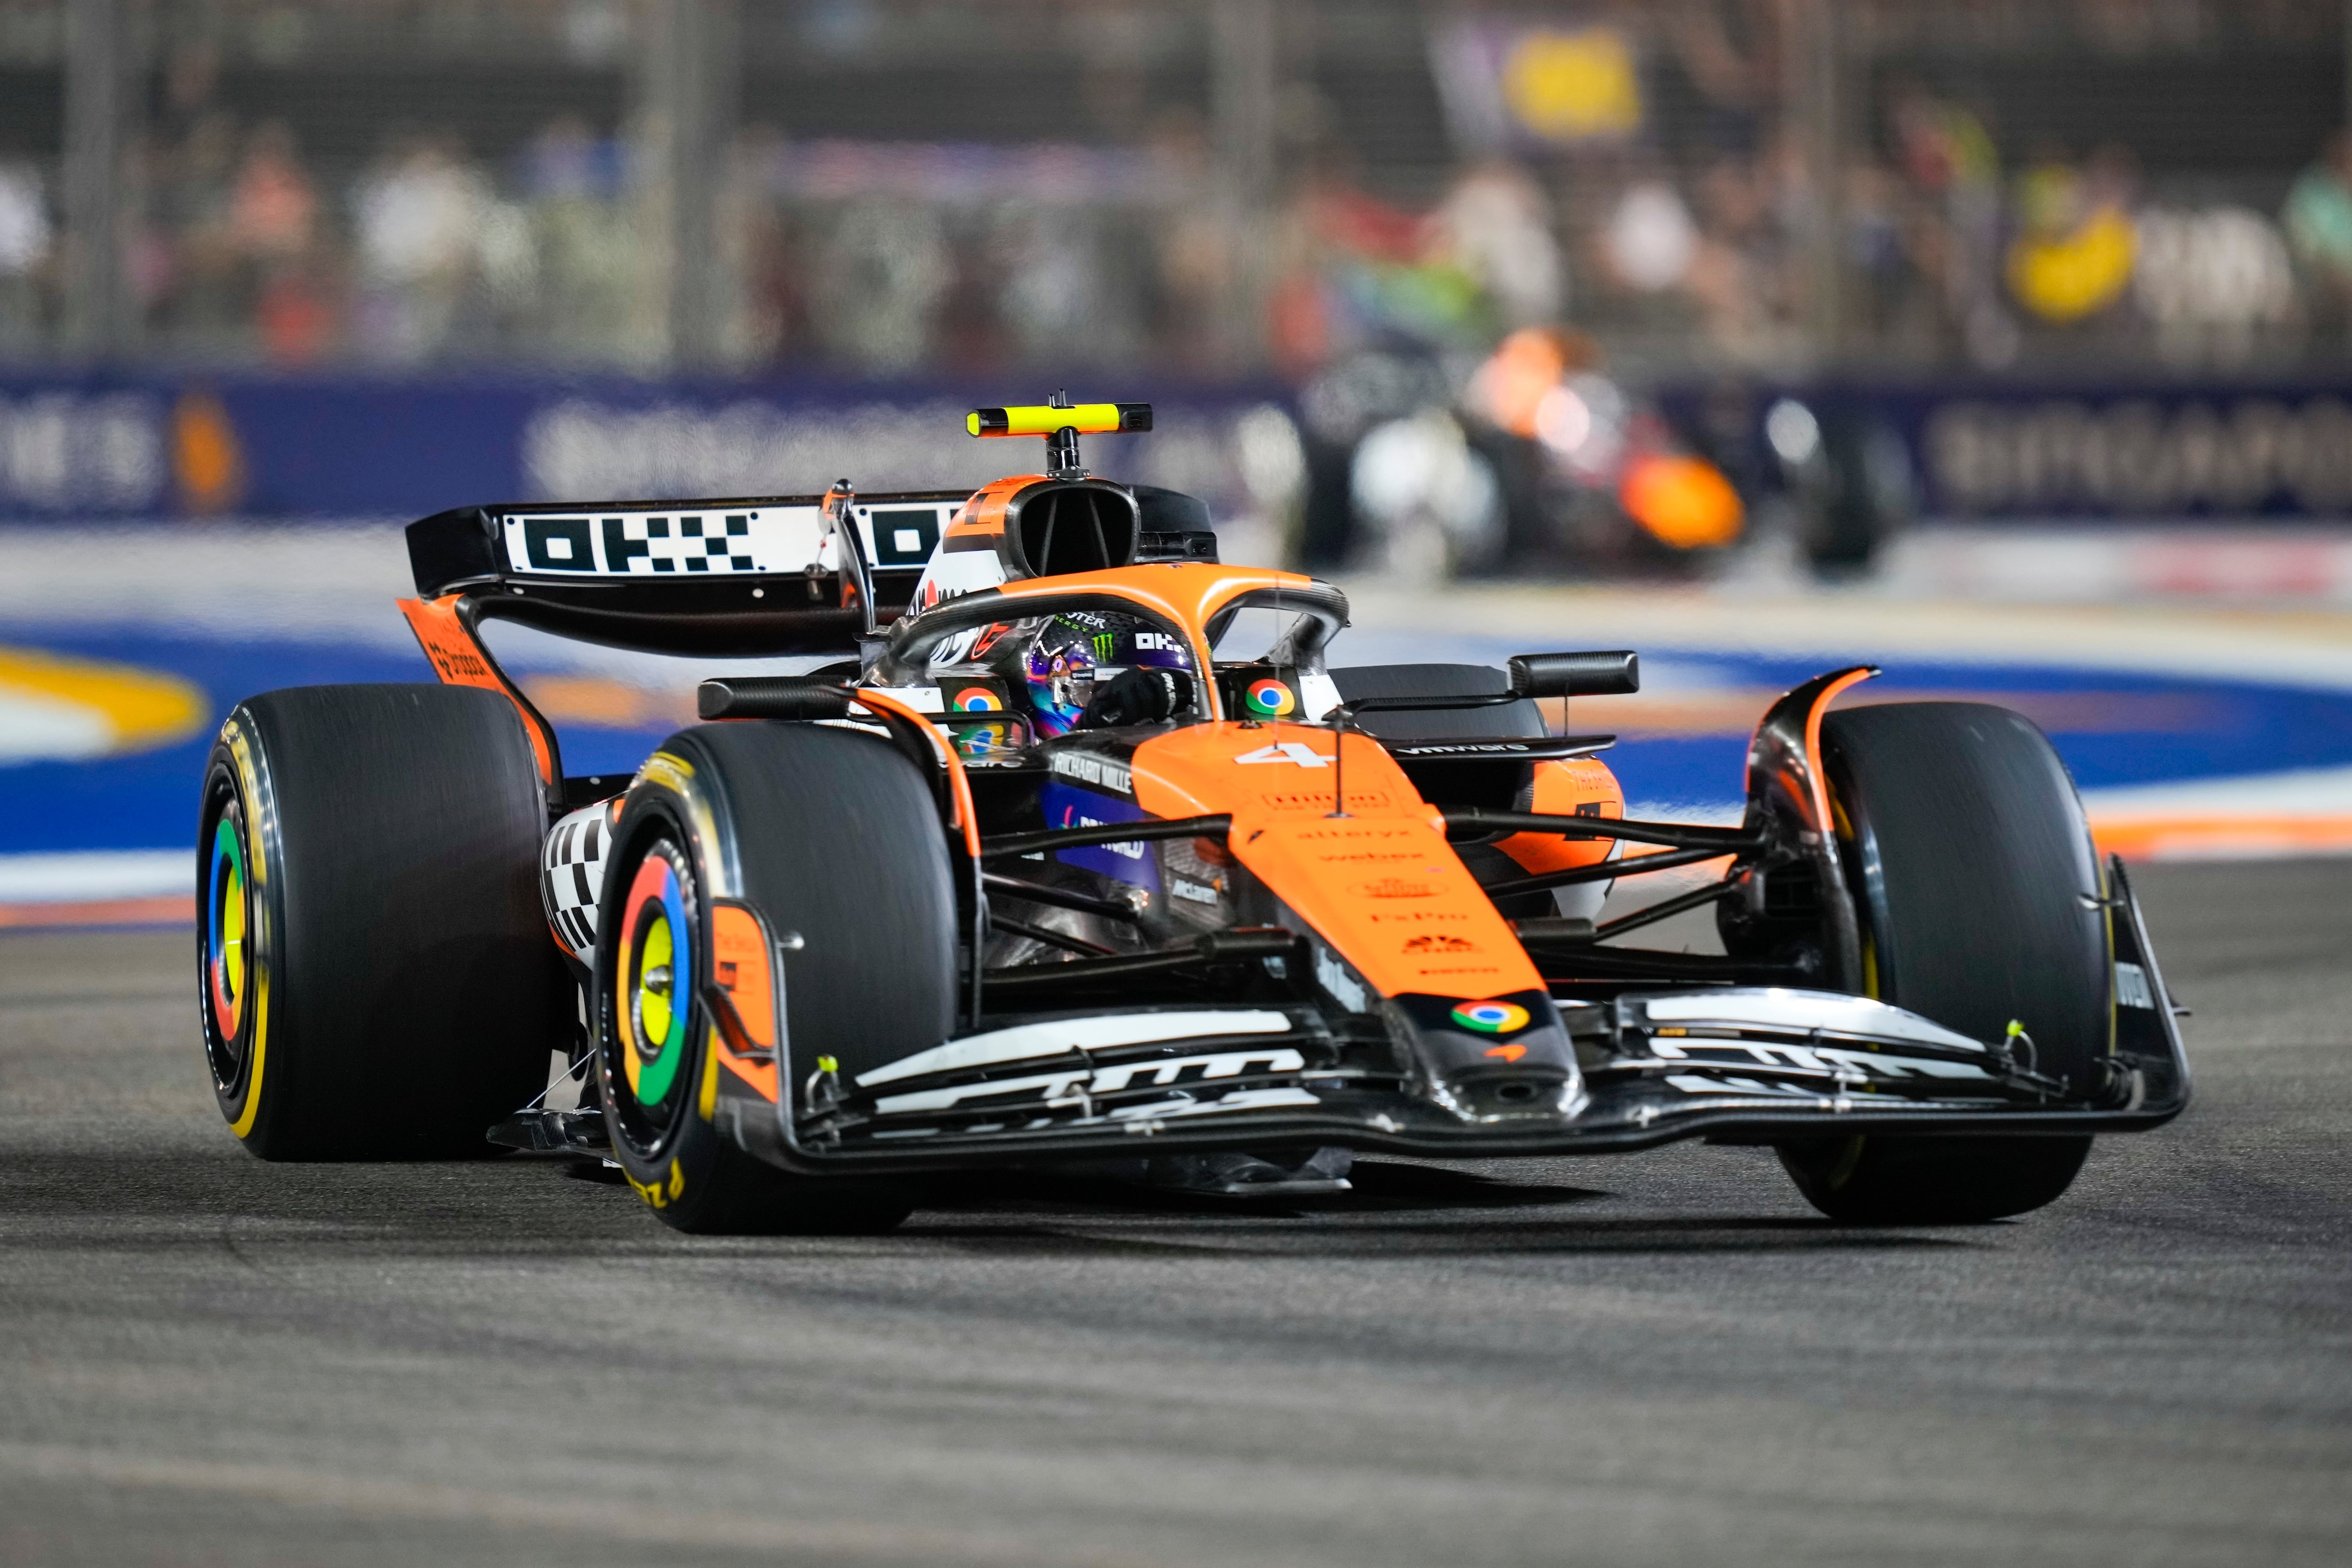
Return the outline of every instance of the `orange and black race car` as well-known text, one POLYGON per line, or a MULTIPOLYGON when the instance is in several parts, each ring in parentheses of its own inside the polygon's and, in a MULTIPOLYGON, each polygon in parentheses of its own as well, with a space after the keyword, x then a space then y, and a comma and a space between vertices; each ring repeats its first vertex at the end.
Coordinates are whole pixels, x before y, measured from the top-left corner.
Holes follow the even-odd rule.
POLYGON ((1334 1188, 1359 1149, 1456 1157, 1622 1152, 1689 1137, 1774 1146, 1806 1197, 1831 1216, 1865 1221, 1979 1220, 2040 1207, 2066 1189, 2095 1134, 2152 1128, 2182 1110, 2190 1088, 2169 1001, 2120 862, 2101 863, 2061 760, 2022 716, 1973 703, 1829 708, 1869 667, 1825 673, 1774 703, 1756 730, 1738 827, 1627 820, 1601 736, 1554 732, 1544 702, 1636 687, 1633 652, 1538 653, 1484 665, 1328 666, 1349 605, 1337 588, 1297 574, 1220 564, 1204 508, 1183 495, 1092 477, 1078 463, 1081 434, 1150 429, 1147 406, 1055 404, 975 412, 971 434, 1045 436, 1048 466, 967 493, 929 492, 463 509, 407 530, 419 597, 401 604, 443 684, 288 688, 244 701, 225 723, 203 792, 202 1029, 221 1109, 247 1147, 272 1160, 452 1155, 499 1144, 604 1159, 669 1224, 698 1231, 874 1228, 904 1218, 922 1176, 995 1165, 1071 1166, 1231 1194, 1334 1188), (478 632, 488 619, 667 655, 828 659, 807 674, 709 679, 699 716, 627 778, 566 778, 554 730, 501 671, 478 632), (1723 952, 1645 950, 1629 933, 1711 907, 1723 952), (1688 890, 1602 919, 1611 884, 1679 866, 1688 890), (1254 657, 1225 656, 1249 625, 1269 628, 1254 657))

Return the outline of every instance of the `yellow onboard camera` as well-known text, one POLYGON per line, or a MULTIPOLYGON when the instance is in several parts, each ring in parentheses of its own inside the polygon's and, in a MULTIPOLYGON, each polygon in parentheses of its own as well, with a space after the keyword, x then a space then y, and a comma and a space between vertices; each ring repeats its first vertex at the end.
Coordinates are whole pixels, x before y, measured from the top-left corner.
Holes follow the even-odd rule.
POLYGON ((1152 429, 1152 409, 1146 403, 1073 403, 1062 393, 1046 404, 975 409, 967 417, 967 431, 974 437, 1043 436, 1047 444, 1047 475, 1056 477, 1084 476, 1086 471, 1079 461, 1078 434, 1142 433, 1152 429))

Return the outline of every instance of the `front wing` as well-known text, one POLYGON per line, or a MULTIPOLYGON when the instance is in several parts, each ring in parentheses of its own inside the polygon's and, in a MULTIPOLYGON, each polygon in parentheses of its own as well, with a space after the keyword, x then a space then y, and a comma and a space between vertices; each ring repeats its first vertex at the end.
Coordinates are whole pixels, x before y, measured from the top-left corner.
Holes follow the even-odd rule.
POLYGON ((1464 1106, 1417 1076, 1367 1019, 1332 1020, 1312 1005, 1149 1009, 1050 1019, 958 1040, 845 1082, 784 1051, 778 1102, 735 1098, 721 1104, 722 1124, 751 1153, 802 1171, 910 1168, 1212 1149, 1327 1145, 1444 1156, 1622 1152, 1697 1135, 1723 1143, 1765 1143, 1831 1134, 2112 1133, 2159 1126, 2185 1108, 2191 1085, 2170 998, 2149 949, 2140 913, 2119 865, 2114 869, 2116 1035, 2102 1083, 2071 1088, 2040 1073, 2010 1042, 1979 1042, 1869 998, 1784 988, 1717 988, 1626 993, 1602 1002, 1561 1004, 1576 1066, 1524 1104, 1464 1106))

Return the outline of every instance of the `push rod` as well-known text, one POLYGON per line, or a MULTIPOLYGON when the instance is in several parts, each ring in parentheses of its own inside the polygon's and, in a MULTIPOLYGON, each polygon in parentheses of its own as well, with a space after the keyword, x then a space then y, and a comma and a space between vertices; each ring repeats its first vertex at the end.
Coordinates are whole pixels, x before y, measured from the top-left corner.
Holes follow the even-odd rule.
POLYGON ((1720 858, 1727 852, 1717 848, 1698 848, 1599 862, 1588 866, 1537 874, 1484 885, 1482 890, 1492 899, 1523 894, 1672 869, 1720 858))
POLYGON ((1076 890, 984 872, 982 881, 984 893, 1091 914, 1129 924, 1137 922, 1138 913, 1130 904, 1076 890))
POLYGON ((1232 827, 1230 814, 1213 814, 1189 818, 1138 821, 999 836, 982 841, 982 858, 989 859, 1102 844, 1200 837, 1221 837, 1232 827))
POLYGON ((1808 971, 1797 964, 1639 949, 1581 946, 1564 949, 1546 949, 1529 954, 1547 982, 1657 978, 1661 979, 1728 981, 1750 984, 1801 981, 1809 977, 1808 971))
POLYGON ((1102 958, 1084 958, 988 970, 984 978, 990 993, 1079 987, 1218 963, 1248 962, 1295 956, 1300 942, 1296 933, 1277 927, 1207 932, 1184 947, 1102 958))
POLYGON ((1733 883, 1718 883, 1687 892, 1602 924, 1596 928, 1593 940, 1601 941, 1717 902, 1737 890, 1733 883))
POLYGON ((1767 847, 1764 839, 1740 830, 1696 825, 1501 810, 1473 807, 1445 809, 1442 814, 1448 827, 1477 831, 1551 833, 1580 839, 1612 839, 1680 848, 1706 848, 1713 854, 1750 852, 1767 847))
POLYGON ((993 915, 991 921, 993 933, 1022 937, 1088 956, 1116 956, 1116 949, 1046 927, 1000 915, 993 915))

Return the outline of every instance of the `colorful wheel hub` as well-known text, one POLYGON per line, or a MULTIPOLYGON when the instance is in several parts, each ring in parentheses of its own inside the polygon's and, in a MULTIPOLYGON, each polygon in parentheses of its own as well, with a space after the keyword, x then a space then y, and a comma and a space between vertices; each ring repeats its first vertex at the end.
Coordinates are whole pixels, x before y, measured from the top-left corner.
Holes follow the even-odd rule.
POLYGON ((631 912, 621 953, 623 999, 619 1020, 625 1073, 630 1091, 642 1106, 664 1103, 677 1083, 687 1050, 694 966, 693 927, 688 913, 683 879, 667 846, 659 846, 639 865, 622 907, 631 912))
POLYGON ((234 1043, 238 1037, 250 981, 248 943, 249 914, 244 850, 233 819, 226 813, 216 824, 206 883, 205 938, 206 988, 215 1033, 224 1045, 234 1043))
POLYGON ((1531 1018, 1528 1009, 1513 1003, 1496 1000, 1465 1002, 1452 1009, 1452 1019, 1459 1026, 1479 1033, 1502 1034, 1515 1031, 1526 1026, 1531 1018))
POLYGON ((1285 683, 1273 677, 1264 677, 1251 683, 1245 691, 1245 704, 1253 714, 1278 717, 1289 715, 1297 706, 1296 696, 1285 683))

